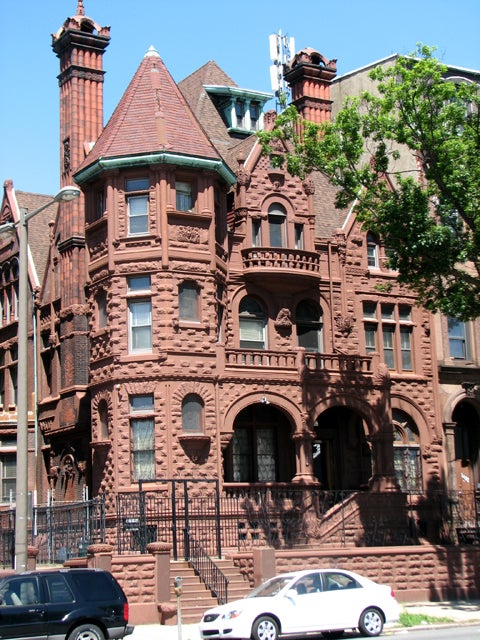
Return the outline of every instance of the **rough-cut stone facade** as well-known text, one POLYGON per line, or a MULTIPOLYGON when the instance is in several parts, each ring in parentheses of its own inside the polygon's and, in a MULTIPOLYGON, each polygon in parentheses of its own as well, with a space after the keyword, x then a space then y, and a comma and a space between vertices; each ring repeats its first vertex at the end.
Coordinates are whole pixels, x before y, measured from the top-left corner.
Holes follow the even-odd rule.
MULTIPOLYGON (((405 491, 423 496, 442 489, 477 487, 479 472, 478 334, 472 332, 470 359, 459 368, 448 353, 449 331, 446 319, 432 317, 386 266, 386 250, 378 239, 373 240, 351 212, 334 207, 335 188, 317 173, 303 181, 271 166, 251 132, 234 126, 207 89, 224 87, 226 97, 243 93, 215 64, 206 64, 177 86, 155 50, 149 49, 106 127, 102 124, 103 56, 110 33, 86 16, 80 1, 75 16, 66 20, 53 39, 53 48, 60 60, 62 185, 74 180, 83 188, 80 201, 61 206, 52 227, 42 287, 36 300, 40 362, 38 416, 45 467, 40 502, 50 489, 58 500, 77 500, 85 493, 105 496, 109 523, 114 522, 117 494, 138 492, 139 479, 147 489, 165 488, 172 479, 193 479, 192 495, 205 493, 214 479, 229 496, 250 486, 273 489, 302 486, 365 493, 405 491), (456 449, 455 429, 458 422, 476 455, 462 457, 456 449), (186 207, 177 199, 186 185, 191 202, 186 207), (134 232, 140 211, 141 232, 134 232)), ((302 116, 324 121, 337 106, 330 92, 336 65, 313 50, 307 48, 296 55, 285 75, 302 116)), ((245 90, 246 99, 264 104, 266 96, 245 90)), ((272 126, 276 113, 264 115, 265 126, 272 126)), ((10 348, 12 336, 5 336, 4 349, 10 348)), ((107 542, 116 543, 113 525, 107 542)), ((9 186, 7 204, 14 202, 9 186)))

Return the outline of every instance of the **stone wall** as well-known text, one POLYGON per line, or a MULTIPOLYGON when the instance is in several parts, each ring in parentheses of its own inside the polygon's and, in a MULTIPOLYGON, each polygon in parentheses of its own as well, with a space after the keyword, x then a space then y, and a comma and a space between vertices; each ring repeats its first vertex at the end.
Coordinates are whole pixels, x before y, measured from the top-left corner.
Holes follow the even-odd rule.
POLYGON ((321 549, 298 551, 257 550, 255 559, 252 553, 236 553, 233 557, 234 562, 248 578, 252 586, 273 574, 313 567, 339 567, 357 572, 378 582, 385 583, 392 586, 400 602, 436 601, 447 599, 480 598, 480 577, 477 569, 480 558, 480 548, 475 546, 451 546, 447 547, 424 545, 407 547, 376 547, 348 549, 321 549), (259 570, 258 564, 267 567, 266 571, 259 570), (275 561, 270 560, 273 552, 275 561))

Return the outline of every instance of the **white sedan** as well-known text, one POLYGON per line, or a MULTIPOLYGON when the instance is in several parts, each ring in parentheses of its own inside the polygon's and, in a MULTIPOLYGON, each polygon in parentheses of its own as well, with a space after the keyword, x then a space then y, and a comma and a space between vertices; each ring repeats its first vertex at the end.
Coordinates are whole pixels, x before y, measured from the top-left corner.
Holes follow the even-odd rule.
POLYGON ((300 570, 280 575, 270 579, 255 589, 247 597, 211 609, 205 612, 199 626, 201 637, 205 640, 217 639, 254 640, 276 640, 280 637, 312 635, 321 633, 325 638, 341 638, 345 629, 357 629, 365 636, 377 636, 382 632, 384 624, 397 621, 400 614, 400 607, 391 588, 349 571, 338 569, 300 570))

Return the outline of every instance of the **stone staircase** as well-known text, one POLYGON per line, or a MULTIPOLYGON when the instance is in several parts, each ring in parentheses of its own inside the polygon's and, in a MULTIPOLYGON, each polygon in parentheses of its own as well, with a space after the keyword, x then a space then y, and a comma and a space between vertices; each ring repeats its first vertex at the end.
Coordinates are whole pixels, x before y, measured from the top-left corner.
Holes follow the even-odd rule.
MULTIPOLYGON (((187 561, 171 561, 171 595, 172 602, 176 602, 176 597, 173 588, 173 579, 179 575, 182 579, 182 594, 180 599, 182 624, 194 624, 199 623, 205 610, 217 606, 218 602, 206 587, 187 561)), ((249 583, 228 558, 213 559, 215 563, 228 579, 228 602, 245 597, 251 590, 249 583)), ((177 624, 177 615, 167 621, 167 625, 177 624)))

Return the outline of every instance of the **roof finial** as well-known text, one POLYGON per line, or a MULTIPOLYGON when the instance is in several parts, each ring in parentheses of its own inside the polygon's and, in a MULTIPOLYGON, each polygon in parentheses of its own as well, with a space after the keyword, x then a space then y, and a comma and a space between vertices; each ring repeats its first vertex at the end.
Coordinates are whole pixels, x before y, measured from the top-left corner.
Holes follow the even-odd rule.
POLYGON ((83 4, 83 0, 78 0, 77 11, 76 15, 85 15, 84 5, 83 4))

